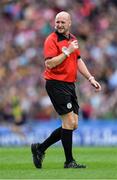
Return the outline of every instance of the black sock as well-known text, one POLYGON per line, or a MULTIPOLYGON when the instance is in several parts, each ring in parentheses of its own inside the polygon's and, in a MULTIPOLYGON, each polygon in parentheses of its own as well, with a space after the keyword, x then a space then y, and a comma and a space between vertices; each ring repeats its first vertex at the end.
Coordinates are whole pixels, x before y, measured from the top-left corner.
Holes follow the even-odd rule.
POLYGON ((43 152, 50 146, 55 143, 61 139, 61 129, 63 128, 60 127, 58 128, 52 132, 50 136, 41 144, 40 143, 39 149, 43 152))
POLYGON ((63 129, 62 127, 61 134, 61 139, 64 150, 65 155, 66 159, 67 164, 68 163, 72 161, 73 160, 72 151, 72 138, 73 130, 63 129))

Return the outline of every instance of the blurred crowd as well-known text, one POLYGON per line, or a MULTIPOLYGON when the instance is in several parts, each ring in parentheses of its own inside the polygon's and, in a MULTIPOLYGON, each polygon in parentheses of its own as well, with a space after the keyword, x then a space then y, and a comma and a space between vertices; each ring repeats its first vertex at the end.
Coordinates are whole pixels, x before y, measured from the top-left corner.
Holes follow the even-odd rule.
POLYGON ((90 71, 101 84, 103 89, 100 93, 96 93, 87 80, 85 80, 82 76, 78 74, 78 82, 76 82, 80 107, 80 115, 86 120, 90 118, 94 119, 95 118, 117 118, 117 41, 117 1, 113 0, 38 0, 1 0, 0 3, 0 121, 10 121, 19 125, 23 123, 28 119, 49 119, 57 116, 45 91, 45 81, 43 77, 44 68, 43 45, 45 39, 54 29, 54 19, 56 14, 60 11, 64 10, 69 12, 72 17, 72 33, 76 35, 78 39, 82 58, 87 65, 90 71))

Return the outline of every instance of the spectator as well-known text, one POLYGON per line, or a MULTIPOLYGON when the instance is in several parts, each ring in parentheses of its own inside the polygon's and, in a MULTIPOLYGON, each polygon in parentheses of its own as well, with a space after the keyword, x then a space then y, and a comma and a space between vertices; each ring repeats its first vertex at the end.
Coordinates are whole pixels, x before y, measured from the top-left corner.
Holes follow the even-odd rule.
POLYGON ((44 86, 43 71, 44 63, 42 54, 43 50, 42 48, 45 38, 53 29, 54 17, 58 11, 65 10, 71 14, 74 22, 72 31, 78 38, 81 45, 80 49, 84 59, 87 59, 86 63, 90 71, 96 78, 96 79, 101 81, 103 85, 103 90, 97 97, 95 94, 92 96, 90 88, 84 79, 81 80, 82 83, 78 86, 80 93, 81 102, 85 102, 81 106, 81 111, 89 118, 97 117, 106 118, 116 118, 116 107, 117 81, 117 40, 116 23, 115 19, 117 18, 117 2, 108 0, 102 1, 83 0, 79 1, 75 0, 71 1, 70 0, 58 1, 50 0, 52 1, 33 1, 29 0, 13 1, 7 1, 1 0, 0 19, 0 55, 0 106, 3 112, 11 119, 14 113, 13 99, 11 97, 11 87, 15 87, 18 98, 19 110, 31 118, 38 117, 38 113, 42 110, 40 105, 42 101, 47 95, 44 91, 44 86), (103 108, 101 109, 99 104, 103 104, 103 108), (101 112, 99 113, 99 107, 101 112), (87 93, 83 92, 87 91, 87 93))

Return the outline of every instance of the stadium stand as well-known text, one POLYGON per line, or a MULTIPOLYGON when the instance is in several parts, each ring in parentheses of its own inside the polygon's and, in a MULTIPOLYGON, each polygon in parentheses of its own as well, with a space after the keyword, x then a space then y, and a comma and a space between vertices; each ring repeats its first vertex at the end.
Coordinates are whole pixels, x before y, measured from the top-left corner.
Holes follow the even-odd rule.
POLYGON ((102 1, 94 0, 52 0, 34 0, 6 1, 2 0, 0 6, 0 80, 0 121, 14 122, 19 125, 25 122, 27 118, 37 119, 41 118, 46 119, 50 119, 57 116, 47 98, 47 95, 44 88, 45 82, 43 78, 44 65, 43 50, 43 43, 48 34, 53 30, 54 21, 54 17, 59 11, 64 10, 68 11, 72 16, 73 19, 72 32, 77 36, 80 43, 81 54, 91 72, 102 85, 102 91, 98 94, 95 93, 86 80, 79 75, 77 85, 81 111, 81 115, 85 120, 89 119, 100 118, 104 119, 107 118, 117 118, 117 41, 117 1, 111 0, 100 0, 102 1), (45 101, 46 105, 43 105, 45 101))

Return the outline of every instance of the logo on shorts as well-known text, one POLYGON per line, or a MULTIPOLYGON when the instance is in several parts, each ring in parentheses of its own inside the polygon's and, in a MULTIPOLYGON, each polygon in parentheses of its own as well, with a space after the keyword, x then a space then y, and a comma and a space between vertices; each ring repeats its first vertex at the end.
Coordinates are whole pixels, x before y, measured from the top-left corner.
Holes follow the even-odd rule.
POLYGON ((72 108, 72 104, 71 103, 67 103, 67 108, 70 109, 72 108))

